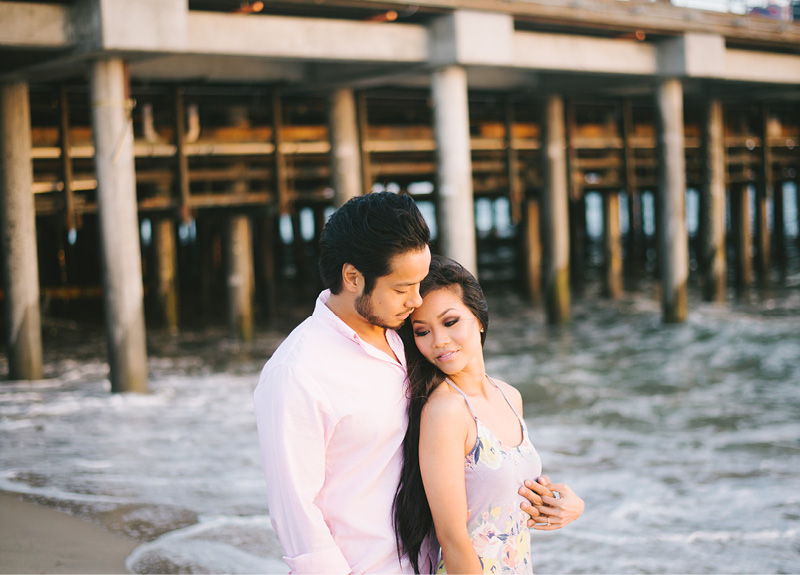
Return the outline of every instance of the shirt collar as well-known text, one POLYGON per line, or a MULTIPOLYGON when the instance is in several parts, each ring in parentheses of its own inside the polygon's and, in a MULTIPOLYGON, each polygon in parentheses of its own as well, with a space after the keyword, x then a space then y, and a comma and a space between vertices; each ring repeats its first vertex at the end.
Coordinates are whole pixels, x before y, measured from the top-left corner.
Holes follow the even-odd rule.
MULTIPOLYGON (((320 293, 316 301, 313 317, 321 320, 337 332, 358 345, 371 356, 396 363, 390 356, 366 342, 348 325, 326 305, 331 295, 331 291, 327 289, 320 293)), ((391 329, 385 329, 386 337, 388 342, 404 369, 406 369, 406 361, 403 343, 398 333, 391 329)))

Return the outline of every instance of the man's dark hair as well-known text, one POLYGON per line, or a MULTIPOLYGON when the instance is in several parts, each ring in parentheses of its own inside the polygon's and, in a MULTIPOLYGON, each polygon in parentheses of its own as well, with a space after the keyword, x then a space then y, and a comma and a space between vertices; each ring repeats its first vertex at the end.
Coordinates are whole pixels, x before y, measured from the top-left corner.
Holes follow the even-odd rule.
POLYGON ((323 228, 320 243, 319 270, 323 284, 335 295, 342 291, 342 269, 345 263, 350 263, 365 277, 364 295, 369 294, 374 287, 376 279, 391 274, 391 258, 404 253, 423 250, 430 240, 430 231, 422 215, 411 197, 388 192, 378 192, 352 198, 334 212, 323 228))

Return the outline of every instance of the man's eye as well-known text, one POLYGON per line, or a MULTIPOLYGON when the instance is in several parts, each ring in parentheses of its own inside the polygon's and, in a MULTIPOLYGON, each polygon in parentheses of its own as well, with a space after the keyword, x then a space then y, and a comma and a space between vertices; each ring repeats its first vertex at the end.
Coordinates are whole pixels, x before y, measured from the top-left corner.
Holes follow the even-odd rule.
POLYGON ((402 291, 404 290, 394 290, 395 292, 399 294, 404 295, 409 292, 406 291, 408 290, 402 291))

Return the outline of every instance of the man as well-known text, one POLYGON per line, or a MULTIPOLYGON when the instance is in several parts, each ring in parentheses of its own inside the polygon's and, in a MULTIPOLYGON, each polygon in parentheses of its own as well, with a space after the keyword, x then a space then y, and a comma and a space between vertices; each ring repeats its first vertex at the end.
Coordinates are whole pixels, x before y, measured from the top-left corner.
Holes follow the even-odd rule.
POLYGON ((286 553, 285 560, 293 573, 397 573, 410 571, 407 562, 398 562, 391 510, 402 462, 402 444, 406 428, 405 359, 402 343, 395 330, 421 302, 418 286, 427 273, 430 261, 428 227, 411 197, 384 192, 353 198, 335 212, 324 227, 320 243, 320 271, 323 282, 329 289, 320 295, 313 313, 286 338, 264 367, 254 398, 271 519, 286 553))
MULTIPOLYGON (((320 294, 313 313, 288 336, 264 367, 254 395, 256 416, 271 519, 286 554, 284 558, 293 573, 411 573, 407 559, 398 557, 391 511, 402 464, 402 445, 407 425, 406 368, 403 344, 395 331, 421 302, 418 285, 427 274, 430 261, 430 231, 411 197, 384 192, 353 198, 334 213, 324 227, 320 243, 319 263, 322 280, 327 289, 320 294)), ((531 484, 519 491, 541 506, 539 485, 531 484)), ((528 513, 539 513, 526 505, 528 513)))

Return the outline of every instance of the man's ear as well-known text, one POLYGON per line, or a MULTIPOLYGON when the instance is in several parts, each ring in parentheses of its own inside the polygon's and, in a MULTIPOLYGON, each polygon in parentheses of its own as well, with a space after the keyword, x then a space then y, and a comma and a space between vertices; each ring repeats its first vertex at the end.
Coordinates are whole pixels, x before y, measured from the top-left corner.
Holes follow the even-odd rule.
POLYGON ((344 263, 342 270, 342 275, 343 289, 348 292, 357 293, 364 287, 364 279, 362 274, 352 264, 344 263))

